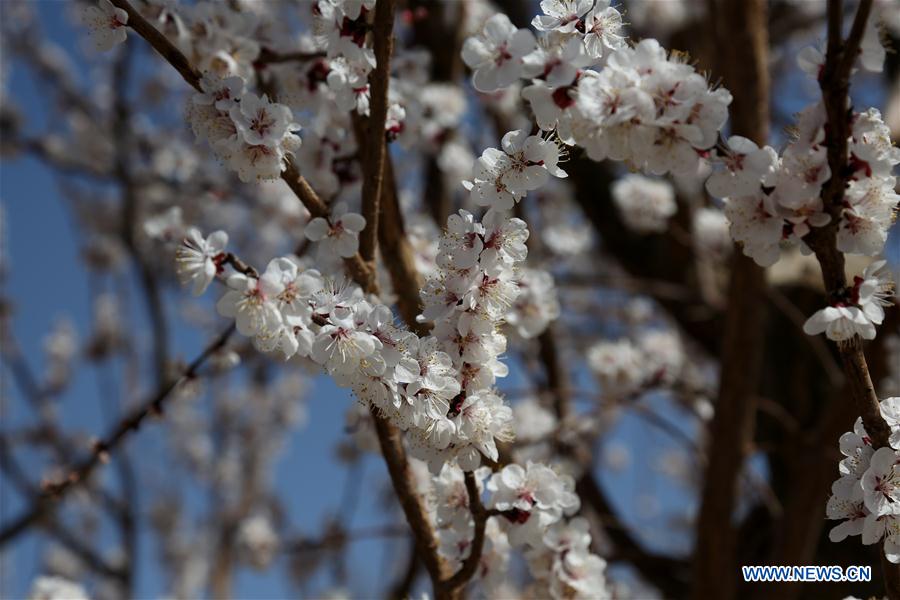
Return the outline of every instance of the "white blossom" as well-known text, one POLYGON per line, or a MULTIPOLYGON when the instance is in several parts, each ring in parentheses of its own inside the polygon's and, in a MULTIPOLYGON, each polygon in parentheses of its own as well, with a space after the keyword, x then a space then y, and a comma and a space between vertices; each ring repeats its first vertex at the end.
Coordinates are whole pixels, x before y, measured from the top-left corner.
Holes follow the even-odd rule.
POLYGON ((676 212, 675 191, 671 184, 663 180, 653 179, 635 174, 631 174, 614 182, 611 188, 612 197, 623 220, 629 228, 639 233, 649 233, 666 231, 668 220, 676 212))
POLYGON ((319 252, 323 255, 337 255, 345 258, 349 258, 358 252, 359 234, 366 226, 366 221, 361 215, 347 211, 346 203, 339 203, 333 208, 332 215, 327 219, 318 217, 310 221, 304 232, 307 239, 319 243, 319 252))
POLYGON ((113 5, 109 0, 99 0, 96 5, 85 6, 82 11, 82 19, 85 25, 90 29, 92 40, 98 51, 108 51, 113 47, 124 42, 127 37, 126 26, 128 22, 128 15, 126 11, 113 5))
POLYGON ((523 57, 535 49, 535 38, 528 29, 517 29, 504 14, 498 13, 486 21, 482 30, 478 36, 466 38, 462 50, 462 57, 466 65, 473 69, 473 84, 476 89, 483 92, 490 92, 508 86, 521 76, 523 67, 523 57))
POLYGON ((204 292, 220 270, 224 256, 224 250, 228 240, 228 235, 223 231, 215 231, 205 239, 197 228, 190 228, 181 245, 176 252, 177 273, 182 284, 192 283, 194 296, 199 296, 204 292))

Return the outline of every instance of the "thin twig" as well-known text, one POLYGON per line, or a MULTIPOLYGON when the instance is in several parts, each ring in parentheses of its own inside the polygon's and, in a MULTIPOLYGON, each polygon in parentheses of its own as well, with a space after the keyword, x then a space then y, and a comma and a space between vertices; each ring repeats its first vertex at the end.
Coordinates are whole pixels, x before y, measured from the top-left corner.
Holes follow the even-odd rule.
POLYGON ((329 532, 316 539, 301 538, 290 541, 283 548, 286 553, 316 552, 333 548, 340 548, 347 543, 372 539, 408 536, 408 526, 402 524, 391 524, 358 529, 353 531, 345 531, 341 529, 329 532))
POLYGON ((59 481, 46 483, 42 492, 36 499, 31 508, 0 531, 0 548, 32 524, 41 519, 54 504, 77 485, 87 480, 99 464, 107 462, 110 453, 122 443, 130 433, 138 430, 148 416, 161 414, 170 395, 181 383, 195 377, 199 369, 208 358, 223 347, 235 329, 233 324, 224 331, 191 363, 179 378, 163 386, 151 397, 125 417, 105 438, 94 443, 90 456, 68 470, 68 475, 59 481))
POLYGON ((166 36, 157 29, 148 21, 126 0, 110 0, 113 5, 125 11, 128 15, 127 25, 143 38, 168 62, 179 72, 186 82, 199 92, 203 92, 200 85, 201 74, 175 45, 170 42, 166 36))

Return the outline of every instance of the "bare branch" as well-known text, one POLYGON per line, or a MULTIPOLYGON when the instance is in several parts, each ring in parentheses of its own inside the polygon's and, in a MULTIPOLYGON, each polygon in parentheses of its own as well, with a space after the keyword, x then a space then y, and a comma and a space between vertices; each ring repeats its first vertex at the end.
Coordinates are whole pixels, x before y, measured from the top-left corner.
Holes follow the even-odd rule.
POLYGON ((367 133, 364 150, 362 200, 362 208, 363 216, 366 220, 366 226, 360 234, 360 253, 364 261, 372 263, 374 259, 378 228, 379 208, 382 192, 387 148, 384 133, 388 107, 388 91, 390 75, 390 60, 393 47, 393 29, 395 5, 394 0, 382 0, 376 4, 373 35, 376 66, 369 76, 370 98, 370 114, 367 123, 367 133))
MULTIPOLYGON (((752 442, 755 425, 756 399, 763 354, 763 327, 765 316, 765 282, 763 270, 736 247, 733 256, 723 340, 720 384, 715 413, 711 426, 711 437, 696 529, 697 533, 693 564, 693 597, 698 599, 714 597, 727 600, 735 597, 737 533, 732 521, 744 460, 752 442)), ((768 140, 769 94, 767 8, 764 0, 724 0, 716 5, 714 26, 721 51, 721 73, 734 98, 731 108, 732 133, 747 137, 762 145, 768 140)))
POLYGON ((438 553, 438 545, 434 530, 422 503, 422 499, 415 488, 415 483, 398 429, 384 418, 379 416, 373 408, 372 413, 381 449, 386 461, 392 483, 415 539, 419 554, 437 591, 439 583, 448 577, 448 566, 438 553))
POLYGON ((128 415, 104 438, 94 443, 90 456, 68 470, 68 474, 62 480, 45 484, 43 492, 35 501, 32 507, 0 532, 0 548, 43 517, 51 510, 55 502, 65 496, 71 489, 87 480, 99 464, 107 462, 110 454, 127 438, 128 434, 138 430, 148 416, 161 414, 170 395, 181 383, 195 377, 200 367, 214 354, 223 347, 235 329, 234 324, 220 334, 186 369, 179 378, 162 386, 156 393, 128 415))

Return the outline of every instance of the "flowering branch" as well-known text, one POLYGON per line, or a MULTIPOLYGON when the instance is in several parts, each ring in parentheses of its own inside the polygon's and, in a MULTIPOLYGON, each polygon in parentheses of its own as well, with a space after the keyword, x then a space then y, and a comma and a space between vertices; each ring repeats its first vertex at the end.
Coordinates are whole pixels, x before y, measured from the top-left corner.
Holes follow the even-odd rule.
MULTIPOLYGON (((848 107, 850 74, 859 54, 866 25, 872 10, 873 0, 861 0, 848 36, 842 42, 843 0, 828 0, 828 38, 825 61, 821 68, 819 82, 826 114, 825 143, 831 178, 822 186, 821 197, 824 211, 832 217, 830 223, 811 232, 806 240, 819 262, 826 291, 833 304, 838 302, 847 289, 844 253, 839 250, 837 240, 846 189, 855 170, 848 167, 852 112, 848 107)), ((855 333, 851 338, 839 341, 837 347, 849 391, 874 449, 889 447, 891 428, 882 414, 879 400, 873 385, 859 335, 855 333)), ((880 555, 887 596, 893 599, 900 598, 900 566, 889 561, 886 550, 880 555)))
MULTIPOLYGON (((860 3, 848 39, 841 43, 842 2, 830 0, 828 14, 828 47, 820 81, 827 116, 826 137, 827 156, 832 177, 823 187, 822 196, 824 207, 832 216, 831 224, 815 230, 808 236, 807 242, 819 261, 827 293, 833 298, 843 292, 847 285, 844 263, 844 254, 837 249, 836 238, 845 190, 849 177, 845 166, 848 160, 849 116, 847 108, 850 72, 858 55, 863 32, 872 7, 872 0, 864 0, 860 3)), ((859 337, 855 337, 838 345, 838 350, 853 400, 862 416, 866 429, 876 448, 887 446, 890 429, 880 414, 879 401, 874 389, 859 337)))
POLYGON ((201 74, 189 61, 179 49, 170 42, 166 36, 157 29, 148 21, 126 0, 110 0, 113 5, 125 11, 128 15, 127 25, 143 38, 168 62, 181 74, 185 81, 197 91, 202 92, 200 85, 201 74))
MULTIPOLYGON (((373 411, 373 416, 380 445, 386 461, 393 485, 417 541, 417 545, 433 582, 437 583, 445 577, 446 563, 437 553, 437 543, 433 528, 424 509, 421 498, 416 490, 406 455, 396 427, 373 411)), ((182 53, 157 30, 138 14, 126 0, 114 0, 113 4, 129 13, 129 25, 144 38, 169 62, 173 65, 190 85, 200 92, 199 75, 182 53)), ((301 200, 313 217, 327 218, 330 214, 327 207, 300 173, 292 159, 288 157, 286 167, 280 176, 301 200)), ((373 269, 368 266, 358 254, 346 260, 351 276, 365 291, 377 294, 378 288, 373 269)))

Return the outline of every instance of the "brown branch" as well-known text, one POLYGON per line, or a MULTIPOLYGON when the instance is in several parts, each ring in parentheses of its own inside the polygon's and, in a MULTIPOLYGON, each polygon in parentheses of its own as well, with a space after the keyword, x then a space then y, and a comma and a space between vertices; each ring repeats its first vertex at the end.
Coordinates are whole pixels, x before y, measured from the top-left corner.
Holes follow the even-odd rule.
MULTIPOLYGON (((42 524, 49 533, 84 562, 91 570, 120 582, 124 583, 127 578, 124 569, 110 564, 77 536, 73 534, 54 519, 47 518, 42 524)), ((11 446, 5 435, 0 435, 0 469, 7 473, 10 480, 23 492, 29 495, 35 495, 39 493, 28 479, 22 468, 15 459, 11 446)))
POLYGON ((397 308, 410 330, 421 336, 427 335, 431 328, 430 323, 418 323, 415 318, 422 313, 423 306, 420 294, 421 278, 415 264, 414 251, 406 234, 403 214, 400 208, 392 161, 388 155, 385 164, 385 173, 378 230, 379 249, 390 276, 393 290, 397 298, 397 308))
MULTIPOLYGON (((314 218, 330 219, 330 210, 300 173, 299 169, 293 159, 289 157, 286 162, 285 168, 281 175, 281 177, 300 200, 314 218)), ((377 285, 374 267, 362 259, 361 255, 358 253, 352 257, 344 259, 345 265, 353 280, 357 282, 367 293, 377 293, 377 285)))
POLYGON ((348 532, 340 528, 334 529, 317 538, 305 538, 301 537, 288 542, 283 549, 286 553, 295 553, 314 552, 341 548, 350 542, 381 538, 401 537, 409 535, 407 525, 400 523, 377 526, 348 532))
POLYGON ((392 33, 393 29, 395 5, 394 0, 381 0, 375 7, 373 35, 376 64, 369 77, 370 101, 370 114, 367 123, 367 135, 362 151, 364 156, 363 167, 362 206, 363 216, 366 220, 366 226, 360 234, 360 254, 364 260, 371 264, 374 260, 378 228, 379 208, 382 192, 387 148, 384 131, 388 108, 388 91, 390 75, 390 60, 393 47, 392 33))
MULTIPOLYGON (((73 451, 67 440, 51 418, 53 407, 52 400, 53 394, 41 385, 22 355, 17 342, 13 336, 9 326, 0 326, 0 355, 12 371, 13 379, 23 395, 29 401, 39 421, 39 425, 34 430, 26 431, 24 436, 19 438, 26 442, 49 445, 59 461, 66 461, 73 451)), ((122 516, 130 510, 123 502, 102 489, 89 491, 96 493, 99 498, 115 515, 122 516)), ((7 432, 6 437, 12 437, 7 432)))
MULTIPOLYGON (((826 58, 820 82, 827 118, 825 141, 831 177, 823 186, 822 194, 823 206, 832 218, 829 224, 810 233, 805 240, 819 261, 826 290, 830 298, 840 294, 847 285, 844 256, 837 248, 836 239, 843 203, 844 191, 848 182, 847 165, 851 115, 848 110, 849 77, 853 64, 856 59, 865 25, 872 6, 872 0, 861 0, 848 40, 842 43, 840 38, 842 17, 841 2, 833 0, 829 1, 829 35, 826 58)), ((890 429, 880 414, 879 401, 874 389, 859 337, 855 337, 849 342, 838 344, 839 355, 854 403, 876 448, 888 445, 890 429)))
POLYGON ((258 278, 258 271, 252 266, 246 263, 233 253, 230 252, 225 254, 225 256, 222 260, 222 265, 227 264, 233 267, 237 271, 249 277, 258 278))
POLYGON ((114 450, 127 438, 130 433, 138 430, 148 416, 161 414, 166 401, 179 384, 196 376, 199 369, 208 358, 223 347, 235 329, 233 324, 220 334, 187 368, 179 378, 163 386, 150 398, 124 418, 105 438, 94 443, 90 456, 68 470, 67 476, 59 481, 45 483, 43 491, 36 499, 32 507, 0 532, 0 548, 43 517, 53 508, 55 502, 61 499, 78 484, 85 482, 99 465, 108 461, 110 452, 114 450))
POLYGON ((422 504, 422 500, 415 487, 415 481, 397 428, 384 418, 378 415, 373 406, 372 414, 381 449, 386 461, 392 483, 408 522, 415 536, 417 550, 435 587, 436 597, 439 583, 448 577, 448 566, 438 553, 438 543, 433 527, 422 504))
MULTIPOLYGON (((427 335, 431 328, 430 324, 417 322, 416 318, 422 311, 423 307, 420 294, 421 278, 415 265, 414 252, 406 235, 403 215, 400 208, 393 165, 390 155, 386 154, 384 160, 384 175, 381 181, 380 217, 378 221, 378 239, 381 256, 390 276, 399 311, 410 330, 421 336, 427 335)), ((370 139, 362 118, 353 118, 353 125, 358 144, 362 147, 367 146, 370 139)))
MULTIPOLYGON (((841 0, 828 0, 828 40, 825 64, 819 81, 826 112, 825 141, 831 177, 823 186, 822 193, 823 207, 832 217, 829 224, 810 233, 805 239, 819 261, 826 290, 830 299, 841 293, 847 285, 844 256, 837 248, 836 239, 843 204, 844 192, 849 180, 847 165, 849 151, 848 144, 852 115, 848 107, 850 76, 854 64, 859 54, 861 41, 874 0, 861 0, 847 40, 841 41, 843 4, 841 0)), ((838 350, 851 397, 875 449, 887 446, 891 429, 880 414, 880 403, 870 376, 860 338, 855 336, 850 340, 838 344, 838 350)), ((885 560, 882 552, 882 563, 887 595, 893 600, 900 598, 900 567, 885 560)))
POLYGON ((148 42, 157 52, 179 72, 186 82, 199 92, 203 92, 199 83, 201 77, 200 73, 177 47, 169 41, 167 37, 157 29, 148 21, 126 0, 110 0, 113 5, 125 11, 128 15, 127 25, 148 42))
POLYGON ((469 555, 464 561, 460 569, 449 578, 441 582, 441 588, 450 597, 456 597, 475 574, 480 564, 484 544, 486 523, 489 513, 482 503, 476 479, 472 472, 467 471, 464 474, 470 509, 474 522, 474 535, 469 555))
POLYGON ((23 151, 42 161, 55 170, 63 174, 81 176, 105 183, 111 178, 109 173, 92 164, 83 164, 72 160, 66 156, 61 156, 54 150, 52 145, 45 140, 22 138, 24 139, 9 139, 10 135, 5 135, 4 144, 8 145, 14 152, 23 151))
POLYGON ((313 218, 323 218, 328 219, 330 216, 330 212, 327 206, 300 173, 299 169, 294 161, 289 158, 281 177, 294 193, 301 201, 310 213, 313 218))
MULTIPOLYGON (((719 392, 713 421, 696 530, 692 595, 699 600, 712 597, 729 600, 736 596, 737 531, 732 522, 744 460, 753 440, 757 391, 763 356, 763 327, 765 316, 765 286, 764 271, 736 247, 734 253, 725 319, 719 392)), ((722 75, 734 98, 731 113, 733 134, 747 137, 762 145, 768 140, 769 94, 767 11, 765 0, 724 0, 716 5, 714 26, 719 42, 722 75)))
POLYGON ((135 233, 139 226, 140 200, 136 182, 133 177, 129 164, 133 138, 131 113, 128 103, 127 90, 132 61, 133 45, 126 42, 113 67, 113 102, 111 127, 116 155, 113 171, 119 185, 123 208, 121 213, 120 234, 124 245, 137 269, 151 325, 155 374, 154 385, 159 386, 165 381, 168 364, 168 324, 166 320, 163 299, 156 273, 148 264, 143 253, 138 245, 135 233))

